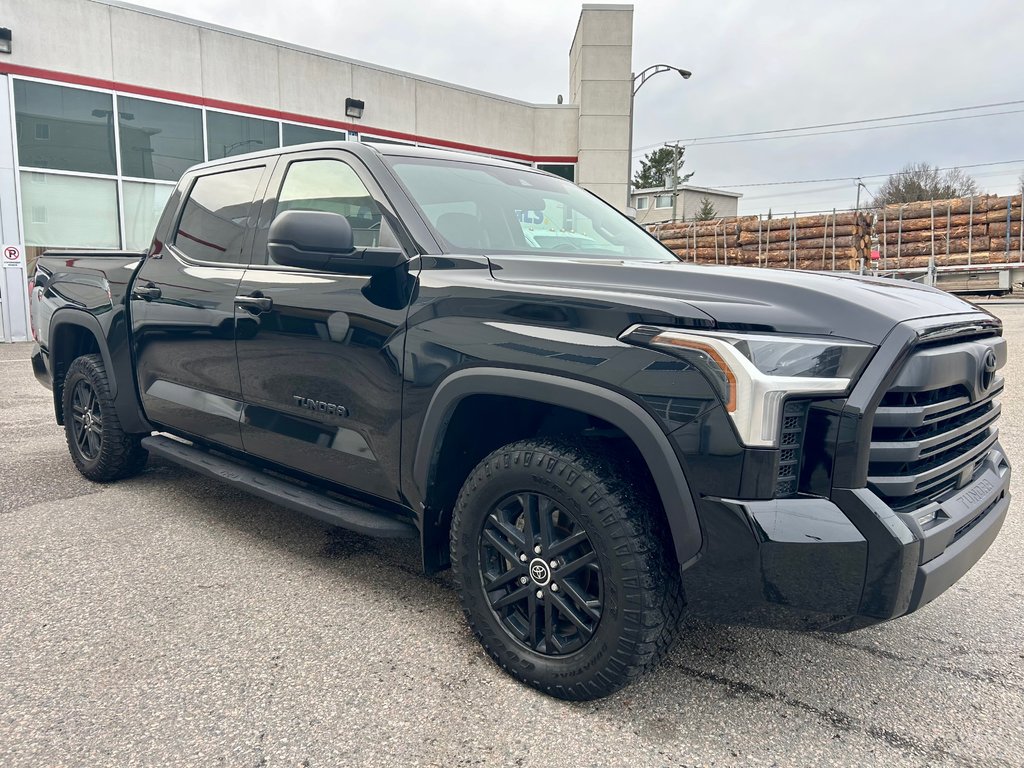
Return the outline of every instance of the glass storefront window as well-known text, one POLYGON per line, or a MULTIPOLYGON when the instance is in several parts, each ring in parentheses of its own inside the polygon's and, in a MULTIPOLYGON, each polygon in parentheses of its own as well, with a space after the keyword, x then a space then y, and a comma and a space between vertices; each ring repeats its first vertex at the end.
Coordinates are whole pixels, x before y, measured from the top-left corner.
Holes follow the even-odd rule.
POLYGON ((175 187, 171 185, 124 181, 123 185, 126 249, 133 250, 144 250, 149 248, 158 221, 166 202, 175 187))
POLYGON ((571 164, 548 164, 538 163, 536 167, 540 170, 555 174, 571 182, 575 182, 575 166, 571 164))
POLYGON ((283 146, 289 146, 313 142, 330 141, 344 141, 347 137, 346 132, 293 124, 283 122, 283 146))
POLYGON ((239 155, 266 149, 279 147, 278 122, 213 111, 207 111, 207 132, 208 154, 210 160, 239 155))
POLYGON ((199 109, 122 96, 118 98, 120 148, 121 154, 122 176, 175 181, 191 166, 204 161, 203 144, 202 113, 199 109))
POLYGON ((28 171, 20 171, 22 211, 26 245, 56 248, 119 248, 119 240, 116 181, 112 180, 69 176, 28 171))
POLYGON ((15 79, 13 83, 19 163, 24 166, 113 175, 116 171, 113 101, 111 94, 15 79))

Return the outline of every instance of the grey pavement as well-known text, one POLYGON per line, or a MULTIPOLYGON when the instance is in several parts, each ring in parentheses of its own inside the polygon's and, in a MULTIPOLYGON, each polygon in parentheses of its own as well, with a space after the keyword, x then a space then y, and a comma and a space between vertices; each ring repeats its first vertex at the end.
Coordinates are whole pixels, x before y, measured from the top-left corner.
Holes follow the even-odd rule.
MULTIPOLYGON (((907 618, 847 635, 801 634, 687 622, 680 641, 662 668, 610 699, 578 705, 556 701, 517 683, 492 664, 466 628, 449 579, 419 576, 415 549, 336 530, 157 460, 138 478, 102 487, 79 477, 68 457, 62 431, 53 423, 50 396, 30 375, 28 345, 0 345, 0 440, 5 456, 0 475, 0 766, 463 766, 725 766, 737 765, 1024 766, 1024 529, 1018 501, 992 549, 966 577, 938 600, 907 618)), ((1017 469, 1013 493, 1022 496, 1024 392, 1024 307, 999 307, 1011 346, 1001 439, 1017 469)))

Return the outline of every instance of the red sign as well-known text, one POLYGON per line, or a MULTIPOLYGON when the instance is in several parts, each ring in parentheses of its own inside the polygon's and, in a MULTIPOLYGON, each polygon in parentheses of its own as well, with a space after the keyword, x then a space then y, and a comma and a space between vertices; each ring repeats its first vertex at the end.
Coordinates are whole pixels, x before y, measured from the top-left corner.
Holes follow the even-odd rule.
POLYGON ((4 249, 4 256, 6 260, 16 261, 20 259, 20 252, 18 248, 14 246, 9 246, 4 249))

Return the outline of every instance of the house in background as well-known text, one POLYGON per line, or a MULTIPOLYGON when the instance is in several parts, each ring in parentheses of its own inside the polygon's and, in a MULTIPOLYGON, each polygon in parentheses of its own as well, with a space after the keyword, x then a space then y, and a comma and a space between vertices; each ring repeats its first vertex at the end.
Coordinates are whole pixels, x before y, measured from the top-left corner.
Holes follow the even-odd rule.
MULTIPOLYGON (((703 198, 708 198, 714 207, 717 217, 731 217, 737 215, 739 198, 742 194, 728 191, 688 185, 679 185, 677 193, 676 220, 692 221, 701 207, 703 198)), ((644 225, 671 221, 673 212, 672 196, 673 192, 671 187, 637 189, 630 193, 631 206, 637 210, 637 223, 644 225)))

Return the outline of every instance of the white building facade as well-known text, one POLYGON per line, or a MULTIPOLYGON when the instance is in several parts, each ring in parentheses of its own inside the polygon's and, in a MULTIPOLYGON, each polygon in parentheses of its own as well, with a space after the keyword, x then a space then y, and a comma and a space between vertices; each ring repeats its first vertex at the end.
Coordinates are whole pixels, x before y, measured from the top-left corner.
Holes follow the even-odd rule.
MULTIPOLYGON (((570 50, 569 98, 565 104, 535 104, 480 91, 110 0, 4 0, 0 8, 0 26, 10 31, 10 52, 0 52, 0 243, 22 249, 24 274, 39 253, 49 248, 144 249, 164 203, 184 169, 196 163, 255 150, 322 140, 390 141, 475 152, 538 167, 573 180, 618 206, 626 199, 633 13, 631 5, 583 5, 570 50)), ((12 293, 14 269, 0 285, 4 339, 28 338, 23 306, 12 293)))
MULTIPOLYGON (((737 217, 740 194, 724 190, 681 184, 676 192, 675 221, 693 221, 703 205, 704 198, 709 200, 714 209, 715 218, 737 217)), ((669 187, 654 188, 632 190, 630 194, 631 206, 637 210, 637 222, 644 225, 673 221, 673 189, 669 187)))

